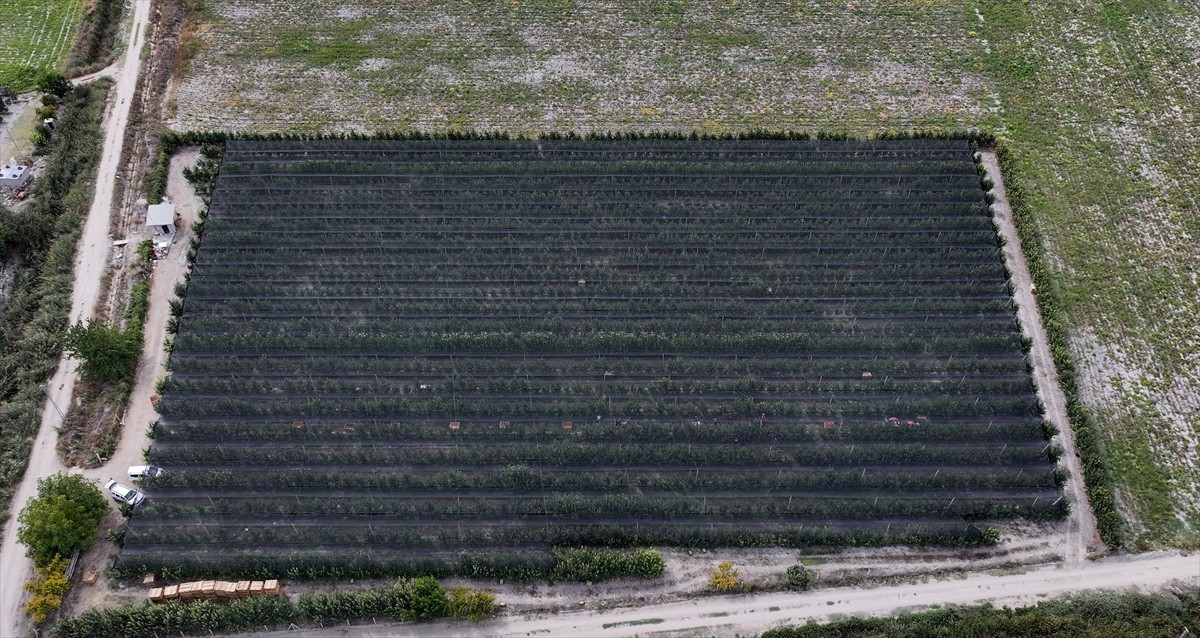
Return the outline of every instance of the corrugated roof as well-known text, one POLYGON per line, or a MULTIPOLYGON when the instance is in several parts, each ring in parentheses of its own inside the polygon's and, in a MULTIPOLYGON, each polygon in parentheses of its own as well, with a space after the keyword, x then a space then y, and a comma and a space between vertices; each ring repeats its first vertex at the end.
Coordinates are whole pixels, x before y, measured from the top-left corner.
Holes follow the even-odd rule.
POLYGON ((146 225, 150 226, 169 225, 174 225, 175 209, 173 204, 167 203, 160 204, 150 205, 147 212, 146 225))

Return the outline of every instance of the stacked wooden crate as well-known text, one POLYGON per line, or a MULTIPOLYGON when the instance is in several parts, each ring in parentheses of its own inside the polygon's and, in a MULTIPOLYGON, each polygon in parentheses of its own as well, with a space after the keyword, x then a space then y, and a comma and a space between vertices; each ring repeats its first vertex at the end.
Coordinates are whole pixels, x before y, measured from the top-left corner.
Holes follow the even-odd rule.
POLYGON ((284 596, 284 590, 277 580, 228 582, 207 580, 190 582, 169 586, 152 588, 147 595, 152 603, 164 603, 174 600, 185 602, 208 601, 221 602, 259 596, 284 596))

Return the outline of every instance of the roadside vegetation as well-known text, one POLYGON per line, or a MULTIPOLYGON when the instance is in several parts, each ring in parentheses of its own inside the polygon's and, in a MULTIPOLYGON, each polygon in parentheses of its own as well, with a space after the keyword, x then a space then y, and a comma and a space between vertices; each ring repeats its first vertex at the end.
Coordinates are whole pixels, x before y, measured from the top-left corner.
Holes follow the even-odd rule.
POLYGON ((986 638, 1034 637, 1039 638, 1177 638, 1195 635, 1200 625, 1200 592, 1193 588, 1173 591, 1159 595, 1139 593, 1089 593, 1052 600, 1028 607, 998 609, 989 605, 969 607, 953 607, 897 615, 890 618, 854 618, 826 623, 773 629, 762 634, 761 638, 957 638, 963 636, 986 638))
POLYGON ((17 254, 19 261, 9 302, 0 318, 0 498, 0 510, 6 518, 14 487, 25 471, 33 438, 39 426, 46 395, 45 385, 61 356, 71 298, 75 250, 83 218, 90 207, 95 170, 100 154, 101 138, 100 124, 108 83, 101 80, 89 86, 77 88, 66 94, 56 130, 48 146, 46 168, 32 189, 33 205, 19 215, 0 210, 0 236, 4 236, 7 249, 17 254))
POLYGON ((25 608, 37 623, 45 621, 58 607, 69 586, 66 576, 69 560, 73 552, 86 550, 94 544, 101 519, 109 510, 107 500, 94 485, 81 476, 60 473, 39 480, 37 496, 29 500, 20 512, 17 538, 26 548, 35 565, 36 577, 24 586, 31 596, 25 608))
POLYGON ((84 75, 102 69, 114 60, 117 52, 116 45, 121 31, 123 15, 126 7, 132 5, 126 0, 92 0, 87 3, 78 31, 78 35, 66 63, 67 75, 72 76, 84 75))
POLYGON ((267 597, 250 598, 223 604, 209 602, 185 603, 177 601, 160 605, 147 603, 89 610, 76 617, 60 619, 50 634, 59 638, 150 638, 163 635, 208 634, 215 632, 229 632, 269 627, 284 627, 294 624, 323 627, 330 623, 339 624, 388 621, 427 622, 445 618, 467 621, 479 621, 491 617, 496 611, 495 596, 489 592, 459 587, 446 590, 433 577, 402 579, 387 588, 372 590, 322 592, 302 594, 294 605, 286 598, 267 597))

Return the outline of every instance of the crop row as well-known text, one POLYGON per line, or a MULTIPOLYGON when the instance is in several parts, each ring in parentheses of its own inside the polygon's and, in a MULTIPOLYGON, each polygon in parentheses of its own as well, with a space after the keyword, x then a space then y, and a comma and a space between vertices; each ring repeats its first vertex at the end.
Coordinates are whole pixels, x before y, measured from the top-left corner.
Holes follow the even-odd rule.
POLYGON ((321 397, 332 396, 381 398, 388 397, 472 396, 491 395, 498 397, 535 395, 588 398, 606 397, 617 402, 640 397, 649 398, 711 396, 715 397, 740 396, 767 399, 795 396, 877 396, 884 393, 929 395, 935 397, 967 396, 1012 397, 1032 394, 1033 388, 1028 377, 1007 379, 966 379, 898 380, 885 377, 847 380, 766 381, 755 379, 708 380, 686 379, 648 379, 640 381, 597 378, 581 380, 510 378, 455 378, 422 384, 407 380, 394 381, 386 379, 358 378, 351 379, 304 377, 276 380, 231 378, 171 379, 170 389, 183 395, 222 396, 269 396, 282 394, 292 397, 321 397))
POLYGON ((573 202, 568 210, 563 210, 562 202, 550 200, 466 202, 447 200, 417 202, 410 198, 399 197, 385 208, 349 201, 331 203, 318 200, 301 200, 269 205, 244 202, 222 207, 221 220, 225 222, 265 219, 298 220, 309 218, 332 218, 353 219, 386 215, 409 219, 433 218, 470 220, 495 218, 532 219, 557 218, 567 220, 661 218, 672 220, 679 218, 745 220, 753 222, 766 218, 825 220, 937 218, 990 219, 990 210, 985 200, 967 202, 869 201, 836 202, 820 201, 767 202, 748 199, 717 201, 660 200, 652 202, 642 199, 573 202))
MULTIPOLYGON (((187 303, 188 312, 224 312, 231 322, 242 319, 241 313, 301 313, 308 310, 321 315, 339 311, 347 317, 363 314, 446 313, 473 313, 520 316, 535 312, 552 315, 588 313, 627 314, 650 313, 677 313, 681 315, 762 314, 795 315, 798 322, 804 314, 819 314, 848 318, 859 315, 902 314, 928 316, 956 313, 1011 313, 1013 309, 1012 297, 998 290, 991 294, 966 297, 939 297, 916 296, 884 298, 828 297, 812 298, 757 296, 731 299, 709 296, 698 298, 637 296, 633 297, 578 294, 559 298, 528 295, 510 298, 435 295, 382 297, 365 294, 341 297, 322 297, 305 295, 295 292, 289 296, 276 295, 264 299, 248 297, 222 299, 214 294, 211 298, 188 298, 187 303), (716 303, 730 304, 723 308, 714 307, 716 303)), ((580 352, 604 352, 594 348, 580 352)), ((846 354, 861 351, 856 346, 846 354)), ((385 354, 396 350, 376 350, 385 354)))
MULTIPOLYGON (((383 215, 377 214, 350 217, 324 214, 299 216, 285 215, 261 215, 233 220, 216 217, 207 229, 220 229, 226 232, 281 232, 293 233, 300 232, 400 232, 429 234, 462 233, 464 224, 469 224, 471 233, 521 236, 541 234, 582 237, 597 236, 627 236, 632 233, 669 237, 700 232, 727 237, 750 233, 771 237, 804 237, 803 232, 885 232, 896 228, 896 220, 873 217, 844 216, 823 218, 780 216, 749 218, 745 217, 692 215, 685 217, 610 217, 512 216, 450 217, 425 214, 411 216, 383 215)), ((906 231, 954 231, 971 230, 992 231, 991 221, 985 216, 938 216, 916 215, 902 218, 906 231)))
POLYGON ((153 549, 143 549, 136 517, 114 572, 130 577, 154 570, 210 577, 285 576, 294 578, 395 576, 400 575, 458 575, 486 578, 530 578, 545 573, 545 565, 554 561, 548 552, 531 553, 522 547, 579 546, 629 547, 655 545, 686 547, 748 547, 875 546, 889 544, 970 546, 987 542, 979 529, 960 520, 926 517, 916 521, 904 520, 878 522, 858 521, 849 526, 823 521, 784 524, 658 525, 591 525, 545 524, 479 528, 446 526, 418 531, 423 536, 397 540, 409 546, 398 550, 369 542, 370 536, 355 536, 346 546, 313 540, 300 547, 193 547, 188 552, 168 541, 153 549), (413 551, 415 545, 443 550, 413 551))
POLYGON ((482 422, 463 419, 454 430, 444 420, 380 421, 309 420, 294 422, 272 421, 167 421, 155 425, 155 435, 173 445, 181 441, 229 442, 286 440, 294 444, 305 442, 354 442, 361 444, 440 441, 444 442, 506 444, 515 442, 547 443, 559 440, 610 442, 632 442, 696 444, 714 442, 736 443, 827 442, 862 443, 885 441, 909 443, 1028 442, 1042 435, 1042 423, 1034 417, 931 423, 927 417, 878 419, 867 422, 831 422, 795 421, 773 418, 766 424, 755 414, 715 419, 710 423, 691 420, 674 422, 644 421, 623 424, 620 420, 583 421, 566 430, 558 423, 528 421, 482 422))
POLYGON ((469 190, 454 188, 430 188, 418 191, 400 186, 379 184, 366 188, 347 184, 330 191, 317 184, 309 184, 307 188, 296 187, 285 188, 266 185, 256 188, 244 188, 234 193, 214 195, 210 212, 217 218, 226 206, 249 204, 286 204, 301 197, 330 204, 353 202, 359 204, 383 204, 402 198, 407 199, 410 205, 441 202, 450 199, 460 202, 482 204, 499 200, 514 202, 560 202, 564 207, 577 200, 594 202, 644 200, 650 197, 699 202, 715 199, 755 198, 760 201, 779 204, 797 201, 821 202, 835 204, 903 202, 910 203, 975 203, 979 201, 978 188, 921 187, 907 188, 842 188, 826 190, 778 187, 772 188, 708 187, 698 184, 693 188, 654 188, 614 187, 602 190, 583 187, 553 192, 513 187, 507 189, 469 190))
MULTIPOLYGON (((311 337, 303 340, 303 350, 311 353, 328 352, 364 353, 383 352, 434 353, 560 353, 583 352, 644 353, 680 352, 743 353, 869 353, 894 356, 902 353, 929 354, 982 354, 1021 351, 1019 334, 1007 329, 1005 334, 965 337, 906 337, 882 339, 839 337, 816 337, 801 333, 772 333, 721 335, 638 334, 615 332, 576 336, 539 333, 516 335, 501 333, 466 333, 426 336, 399 334, 349 334, 311 337)), ((237 334, 231 326, 228 334, 207 335, 188 332, 180 335, 175 344, 193 352, 228 352, 243 353, 291 351, 299 345, 293 336, 266 334, 237 334)))
POLYGON ((745 264, 696 263, 688 264, 646 264, 634 262, 574 263, 540 263, 490 262, 461 263, 426 260, 421 263, 381 263, 369 261, 331 265, 323 260, 288 264, 274 263, 205 263, 202 268, 205 279, 228 281, 240 278, 247 280, 300 280, 320 275, 320 280, 335 282, 370 278, 393 281, 414 281, 438 279, 448 282, 463 281, 532 279, 538 281, 557 279, 572 282, 638 277, 740 282, 789 283, 802 280, 839 281, 855 281, 904 278, 916 280, 962 279, 967 278, 1004 280, 1004 270, 993 261, 980 259, 955 263, 925 261, 916 263, 803 264, 781 260, 775 263, 760 262, 752 266, 745 264))
POLYGON ((183 466, 257 466, 328 465, 337 466, 386 465, 402 468, 465 468, 518 465, 534 467, 703 467, 712 466, 777 468, 886 465, 976 465, 981 467, 1030 466, 1048 461, 1048 447, 1044 443, 955 445, 935 444, 813 444, 745 445, 672 443, 664 445, 628 444, 584 444, 562 441, 531 445, 454 445, 413 447, 409 445, 298 445, 254 443, 154 445, 149 454, 151 462, 164 467, 183 466))
POLYGON ((1006 376, 1028 374, 1022 354, 924 356, 890 356, 834 354, 819 356, 751 356, 666 353, 639 356, 578 353, 572 355, 458 354, 415 356, 409 353, 365 354, 311 354, 260 356, 252 354, 203 355, 177 352, 172 355, 172 377, 207 376, 269 377, 307 374, 325 376, 375 376, 386 378, 520 377, 605 378, 685 377, 692 378, 797 379, 859 377, 864 370, 881 377, 914 378, 950 378, 966 376, 1006 376))
POLYGON ((419 495, 488 493, 497 490, 511 493, 622 492, 628 490, 685 494, 734 491, 762 495, 791 490, 915 492, 921 490, 1027 490, 1056 488, 1056 475, 1048 469, 952 467, 932 469, 862 467, 797 471, 716 471, 682 470, 674 471, 537 471, 521 465, 469 472, 457 470, 426 472, 399 471, 385 467, 362 467, 349 469, 203 470, 184 467, 145 482, 144 487, 156 493, 249 492, 283 494, 313 489, 419 495))
MULTIPOLYGON (((584 245, 565 255, 523 241, 502 250, 455 252, 453 264, 528 264, 532 266, 610 263, 647 268, 663 265, 673 268, 710 264, 761 267, 784 262, 800 268, 813 266, 874 264, 883 267, 898 263, 998 263, 999 251, 995 243, 955 245, 942 241, 912 241, 905 243, 873 243, 830 247, 824 243, 812 245, 785 244, 682 246, 672 246, 672 251, 663 251, 660 247, 631 243, 621 247, 606 246, 601 254, 584 245)), ((361 237, 355 242, 321 242, 305 248, 293 246, 281 247, 261 242, 244 246, 221 245, 211 240, 205 244, 205 255, 216 254, 222 262, 257 263, 310 263, 315 259, 333 266, 367 263, 385 267, 396 264, 422 264, 431 261, 449 261, 446 252, 433 248, 419 256, 396 251, 395 245, 361 237)))
POLYGON ((449 521, 495 521, 548 518, 565 522, 578 521, 610 522, 640 520, 670 521, 684 518, 692 522, 755 520, 847 520, 919 517, 924 515, 1045 518, 1062 512, 1057 493, 1050 489, 1027 495, 1010 490, 1005 494, 984 497, 955 495, 902 497, 885 494, 871 494, 860 497, 836 496, 824 497, 810 492, 794 495, 662 498, 654 496, 565 494, 506 498, 466 498, 449 494, 438 497, 408 498, 361 497, 350 494, 310 496, 283 495, 260 498, 171 498, 168 492, 144 504, 145 516, 161 522, 183 519, 198 518, 241 528, 243 519, 317 519, 322 526, 331 523, 325 519, 353 521, 378 527, 418 526, 449 521))
POLYGON ((567 174, 580 177, 607 175, 656 174, 710 175, 716 177, 739 175, 753 176, 782 174, 795 176, 882 175, 904 176, 971 175, 964 167, 963 156, 957 153, 951 158, 860 158, 849 160, 843 158, 779 157, 746 158, 740 161, 715 161, 710 157, 637 158, 614 154, 599 158, 593 155, 540 158, 529 156, 468 157, 458 156, 452 159, 430 161, 425 158, 347 159, 293 160, 245 159, 234 156, 222 166, 222 175, 229 179, 245 176, 300 174, 322 174, 389 175, 399 177, 414 175, 486 175, 567 174))
POLYGON ((189 329, 208 334, 220 334, 229 328, 228 316, 240 317, 239 328, 257 336, 270 335, 303 338, 336 337, 350 331, 360 334, 387 335, 402 329, 415 338, 436 338, 448 334, 462 334, 474 329, 490 333, 515 332, 578 337, 610 334, 615 331, 639 331, 649 334, 703 336, 719 336, 738 332, 761 333, 795 331, 799 326, 810 337, 881 339, 920 335, 925 338, 940 337, 967 338, 972 337, 989 338, 1007 329, 1014 333, 1019 331, 1012 318, 1000 316, 991 321, 972 319, 957 321, 944 320, 930 324, 922 321, 891 321, 861 322, 828 320, 800 323, 790 317, 784 319, 738 318, 627 318, 623 317, 589 318, 584 321, 572 321, 568 318, 530 318, 499 316, 484 319, 464 318, 398 318, 342 317, 334 323, 330 314, 315 312, 308 316, 269 317, 240 315, 236 313, 209 313, 188 318, 189 329))

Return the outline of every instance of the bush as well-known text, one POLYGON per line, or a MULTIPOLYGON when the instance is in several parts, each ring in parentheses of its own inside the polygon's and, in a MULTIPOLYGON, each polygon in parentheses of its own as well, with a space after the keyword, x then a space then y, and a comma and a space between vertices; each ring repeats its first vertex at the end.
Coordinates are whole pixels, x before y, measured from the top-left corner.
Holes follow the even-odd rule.
POLYGON ((449 615, 456 619, 467 619, 473 621, 479 621, 492 616, 495 611, 495 595, 489 592, 478 590, 471 590, 465 587, 456 587, 449 591, 449 615))
POLYGON ((57 98, 61 98, 71 91, 73 87, 69 79, 61 73, 54 71, 45 71, 38 79, 36 87, 39 92, 46 93, 56 96, 57 98))
POLYGON ((789 587, 799 590, 807 590, 811 583, 811 574, 803 563, 797 563, 787 568, 786 574, 789 587))
POLYGON ((740 585, 740 574, 734 567, 732 561, 724 561, 718 564, 717 568, 710 577, 710 587, 719 592, 728 592, 733 590, 740 585))
POLYGON ((66 577, 66 571, 69 565, 69 560, 59 555, 55 555, 47 564, 36 568, 36 577, 24 585, 25 590, 31 592, 31 597, 25 607, 26 613, 32 617, 35 623, 43 623, 49 615, 58 609, 61 604, 63 597, 69 588, 69 583, 66 577))
POLYGON ((418 621, 428 621, 447 616, 449 611, 449 607, 445 589, 441 587, 437 580, 431 577, 422 577, 414 579, 400 581, 395 587, 397 599, 396 615, 403 620, 418 621))
POLYGON ((71 475, 59 473, 39 480, 37 496, 29 501, 19 514, 18 541, 27 546, 27 554, 40 566, 50 565, 56 557, 69 555, 75 550, 86 550, 94 543, 100 521, 108 509, 107 501, 97 488, 80 475, 71 475))

